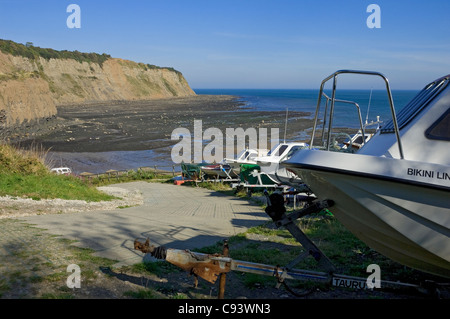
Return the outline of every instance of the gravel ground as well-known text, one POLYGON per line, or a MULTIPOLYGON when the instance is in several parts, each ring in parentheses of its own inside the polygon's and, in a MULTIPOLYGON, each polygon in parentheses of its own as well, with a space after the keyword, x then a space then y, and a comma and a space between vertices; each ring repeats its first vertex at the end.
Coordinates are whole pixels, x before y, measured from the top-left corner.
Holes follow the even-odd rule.
POLYGON ((137 191, 129 191, 119 187, 102 186, 104 187, 98 187, 98 189, 119 199, 109 201, 93 202, 89 202, 82 200, 45 199, 35 200, 28 198, 24 198, 9 196, 0 197, 0 219, 5 218, 12 218, 33 215, 53 214, 58 213, 67 213, 100 210, 105 210, 114 209, 118 207, 141 205, 143 202, 142 194, 137 191))

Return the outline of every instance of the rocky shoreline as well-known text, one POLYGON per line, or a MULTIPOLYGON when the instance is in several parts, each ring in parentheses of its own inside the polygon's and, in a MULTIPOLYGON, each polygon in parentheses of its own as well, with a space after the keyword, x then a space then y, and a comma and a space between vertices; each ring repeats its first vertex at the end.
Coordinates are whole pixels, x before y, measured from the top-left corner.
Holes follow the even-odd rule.
MULTIPOLYGON (((12 141, 25 148, 31 145, 38 145, 41 149, 48 150, 59 159, 70 158, 79 160, 80 153, 90 153, 91 157, 95 154, 109 152, 152 151, 156 162, 170 161, 170 155, 171 147, 179 141, 170 139, 174 129, 182 127, 187 128, 192 134, 194 130, 194 120, 202 120, 202 129, 217 128, 224 132, 228 128, 268 128, 279 128, 280 138, 283 138, 285 123, 285 112, 274 112, 252 111, 245 108, 239 97, 222 95, 199 95, 190 97, 157 99, 141 101, 118 101, 65 105, 59 106, 57 116, 44 123, 37 123, 22 131, 20 136, 14 136, 12 141)), ((301 134, 312 127, 312 122, 309 113, 299 112, 290 112, 287 134, 287 139, 298 139, 301 134)), ((98 160, 105 161, 105 157, 98 160)))

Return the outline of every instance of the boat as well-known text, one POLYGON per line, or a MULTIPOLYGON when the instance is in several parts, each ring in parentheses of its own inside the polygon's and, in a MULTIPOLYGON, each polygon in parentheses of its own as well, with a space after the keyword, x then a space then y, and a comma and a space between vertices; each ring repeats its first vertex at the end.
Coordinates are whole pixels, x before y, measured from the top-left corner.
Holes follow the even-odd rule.
POLYGON ((308 144, 301 142, 283 142, 278 144, 270 150, 266 156, 261 156, 254 159, 257 165, 259 165, 261 173, 266 175, 275 183, 287 184, 292 185, 299 184, 303 184, 299 177, 293 172, 288 170, 283 166, 282 162, 288 159, 298 150, 303 148, 308 147, 308 144))
POLYGON ((247 148, 243 150, 234 158, 224 158, 223 162, 231 166, 233 170, 237 173, 239 173, 241 165, 242 164, 256 164, 255 158, 259 156, 263 156, 268 154, 268 150, 254 149, 249 149, 247 148))
POLYGON ((328 81, 333 80, 333 87, 329 126, 327 134, 322 134, 322 138, 314 139, 319 124, 318 115, 321 104, 321 93, 319 95, 310 146, 297 152, 283 164, 297 174, 311 189, 320 200, 331 200, 334 204, 330 211, 350 231, 374 250, 403 265, 445 278, 450 278, 450 102, 450 74, 428 84, 397 114, 395 109, 388 79, 382 73, 371 71, 339 70, 323 80, 320 89, 320 93, 328 81), (392 119, 388 121, 366 142, 355 152, 338 151, 331 146, 333 130, 331 126, 337 78, 349 74, 372 76, 382 79, 386 87, 392 119))
POLYGON ((205 174, 205 178, 208 179, 229 179, 229 180, 238 178, 239 174, 239 173, 234 170, 229 164, 217 163, 219 164, 208 164, 201 166, 201 171, 205 174))
POLYGON ((203 163, 182 163, 181 167, 182 169, 182 176, 186 178, 194 180, 219 179, 233 179, 238 178, 239 173, 236 173, 230 165, 221 163, 217 164, 203 163))

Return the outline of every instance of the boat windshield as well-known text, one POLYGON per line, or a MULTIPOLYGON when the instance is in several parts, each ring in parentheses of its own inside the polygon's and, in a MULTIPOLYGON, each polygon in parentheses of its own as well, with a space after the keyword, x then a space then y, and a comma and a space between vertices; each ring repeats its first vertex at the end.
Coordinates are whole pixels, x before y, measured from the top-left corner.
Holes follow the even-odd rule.
POLYGON ((242 150, 241 152, 237 154, 235 159, 237 160, 244 159, 248 156, 248 150, 242 150))
POLYGON ((426 137, 430 139, 433 139, 450 141, 450 107, 436 122, 432 124, 432 125, 425 133, 426 137))
POLYGON ((267 156, 271 156, 279 147, 281 144, 279 144, 275 146, 267 153, 267 156))
POLYGON ((289 146, 284 144, 280 146, 273 155, 274 156, 282 156, 282 155, 286 150, 288 147, 289 146))
POLYGON ((294 154, 295 153, 299 150, 305 148, 305 146, 293 146, 289 151, 286 156, 284 160, 287 160, 291 158, 294 154))

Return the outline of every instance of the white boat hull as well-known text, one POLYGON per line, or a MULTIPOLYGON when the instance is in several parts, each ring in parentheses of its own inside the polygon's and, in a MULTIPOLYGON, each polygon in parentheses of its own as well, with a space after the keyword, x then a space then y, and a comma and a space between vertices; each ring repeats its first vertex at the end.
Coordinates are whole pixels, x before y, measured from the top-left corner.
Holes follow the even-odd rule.
POLYGON ((240 173, 240 169, 242 164, 257 164, 256 161, 239 161, 232 159, 233 160, 228 159, 225 161, 232 169, 232 170, 238 174, 240 173))
POLYGON ((257 164, 257 163, 254 159, 255 157, 260 156, 264 156, 266 155, 268 151, 264 149, 245 149, 239 154, 238 154, 236 158, 224 158, 224 162, 229 165, 230 165, 234 172, 239 175, 241 166, 243 164, 257 164))
POLYGON ((295 171, 320 199, 332 199, 335 204, 330 210, 343 225, 370 247, 384 255, 404 265, 430 273, 450 278, 450 188, 444 185, 450 184, 450 180, 438 181, 436 174, 440 172, 440 177, 447 176, 441 166, 431 165, 427 167, 427 171, 434 172, 434 182, 430 176, 413 176, 414 169, 424 168, 425 163, 406 161, 396 162, 397 166, 392 166, 392 159, 360 155, 328 152, 325 158, 322 151, 302 151, 286 164, 291 169, 295 171), (386 168, 396 172, 389 178, 376 172, 386 171, 386 168), (364 164, 360 170, 354 170, 362 160, 364 164))
POLYGON ((277 163, 257 162, 261 169, 261 172, 267 174, 274 182, 284 184, 299 184, 303 181, 295 174, 289 171, 284 167, 277 163))
POLYGON ((287 159, 291 157, 297 150, 307 147, 308 145, 302 142, 295 142, 291 143, 280 143, 269 152, 266 156, 262 156, 254 158, 254 159, 261 169, 261 172, 265 174, 276 183, 287 184, 298 184, 302 183, 299 177, 293 173, 287 170, 285 166, 283 166, 282 162, 287 159))

